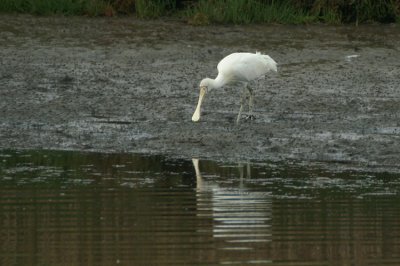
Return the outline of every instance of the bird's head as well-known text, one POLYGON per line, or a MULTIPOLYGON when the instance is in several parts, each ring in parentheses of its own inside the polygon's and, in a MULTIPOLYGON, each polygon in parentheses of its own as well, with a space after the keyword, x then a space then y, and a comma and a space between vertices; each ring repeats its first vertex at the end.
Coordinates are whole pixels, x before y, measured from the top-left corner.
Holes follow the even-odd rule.
POLYGON ((209 78, 204 78, 206 79, 201 80, 200 85, 200 93, 203 89, 205 92, 205 93, 212 89, 213 87, 213 80, 209 78))
POLYGON ((200 83, 200 88, 199 99, 197 107, 192 117, 192 121, 196 122, 199 121, 200 117, 200 113, 201 105, 203 101, 205 95, 209 90, 213 88, 212 84, 212 80, 208 78, 204 78, 200 83))

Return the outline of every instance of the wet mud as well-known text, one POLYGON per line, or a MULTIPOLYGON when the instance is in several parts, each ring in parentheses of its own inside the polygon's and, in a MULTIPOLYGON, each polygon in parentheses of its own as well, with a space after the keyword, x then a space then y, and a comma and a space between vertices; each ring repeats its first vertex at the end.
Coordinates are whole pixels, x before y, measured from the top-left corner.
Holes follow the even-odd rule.
POLYGON ((352 168, 361 170, 400 171, 400 27, 396 25, 332 26, 317 25, 291 26, 276 25, 193 27, 178 21, 142 21, 131 18, 38 17, 0 15, 0 149, 43 149, 160 154, 183 158, 199 158, 223 161, 274 161, 324 165, 333 169, 352 168), (256 120, 234 124, 239 109, 241 89, 232 85, 206 94, 201 121, 193 124, 191 118, 198 99, 198 84, 203 77, 216 77, 216 65, 224 56, 237 51, 259 51, 270 55, 278 64, 278 73, 270 75, 253 85, 255 93, 254 112, 256 120))

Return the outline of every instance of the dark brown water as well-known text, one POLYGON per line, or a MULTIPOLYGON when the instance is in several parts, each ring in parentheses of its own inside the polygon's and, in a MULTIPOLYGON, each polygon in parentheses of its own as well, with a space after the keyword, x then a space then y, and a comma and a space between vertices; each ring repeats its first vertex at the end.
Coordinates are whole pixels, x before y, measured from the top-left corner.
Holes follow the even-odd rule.
POLYGON ((162 157, 125 154, 107 154, 49 151, 0 151, 0 265, 213 265, 217 264, 254 265, 400 265, 400 175, 380 173, 376 174, 348 172, 335 173, 291 165, 276 165, 269 163, 227 165, 210 161, 186 160, 173 160, 162 157))

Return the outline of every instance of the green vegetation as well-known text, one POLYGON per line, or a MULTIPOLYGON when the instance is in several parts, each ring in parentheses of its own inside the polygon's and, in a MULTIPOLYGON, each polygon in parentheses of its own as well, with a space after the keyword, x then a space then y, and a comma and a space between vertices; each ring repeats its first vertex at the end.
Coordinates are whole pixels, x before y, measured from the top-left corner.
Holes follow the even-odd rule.
POLYGON ((306 9, 310 14, 310 15, 318 17, 320 21, 331 23, 331 22, 342 23, 347 23, 356 22, 354 23, 375 21, 383 23, 388 23, 395 22, 400 20, 400 0, 322 0, 299 0, 297 5, 306 9))
POLYGON ((81 0, 0 0, 0 12, 7 13, 28 13, 40 15, 62 14, 66 15, 113 16, 117 14, 134 14, 141 18, 156 18, 164 16, 178 16, 185 19, 192 24, 201 25, 211 23, 232 23, 236 24, 257 23, 284 23, 297 24, 313 22, 320 22, 332 24, 347 23, 361 23, 373 21, 384 23, 400 22, 400 0, 190 0, 81 0))
POLYGON ((176 1, 170 0, 136 0, 134 4, 135 10, 138 17, 145 18, 156 18, 162 16, 166 14, 168 10, 176 10, 176 1))
POLYGON ((207 22, 222 23, 246 24, 250 23, 263 22, 269 23, 273 22, 284 23, 302 23, 314 20, 314 18, 308 15, 305 9, 297 8, 288 1, 271 1, 267 4, 262 1, 252 0, 226 0, 222 1, 200 0, 192 8, 188 9, 186 13, 187 17, 192 18, 191 23, 196 24, 196 19, 201 13, 201 16, 207 18, 207 22))
POLYGON ((0 0, 0 11, 4 13, 27 13, 39 15, 50 15, 54 14, 73 15, 87 15, 96 16, 104 13, 107 9, 107 3, 103 1, 93 0, 0 0))

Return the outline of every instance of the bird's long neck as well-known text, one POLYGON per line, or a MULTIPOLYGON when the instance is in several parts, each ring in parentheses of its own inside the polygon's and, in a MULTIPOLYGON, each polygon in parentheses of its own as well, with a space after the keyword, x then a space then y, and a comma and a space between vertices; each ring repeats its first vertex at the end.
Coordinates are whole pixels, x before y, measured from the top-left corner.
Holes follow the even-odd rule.
POLYGON ((219 74, 218 75, 214 80, 212 79, 210 79, 211 86, 214 88, 219 88, 225 85, 227 82, 226 78, 223 75, 219 74))

